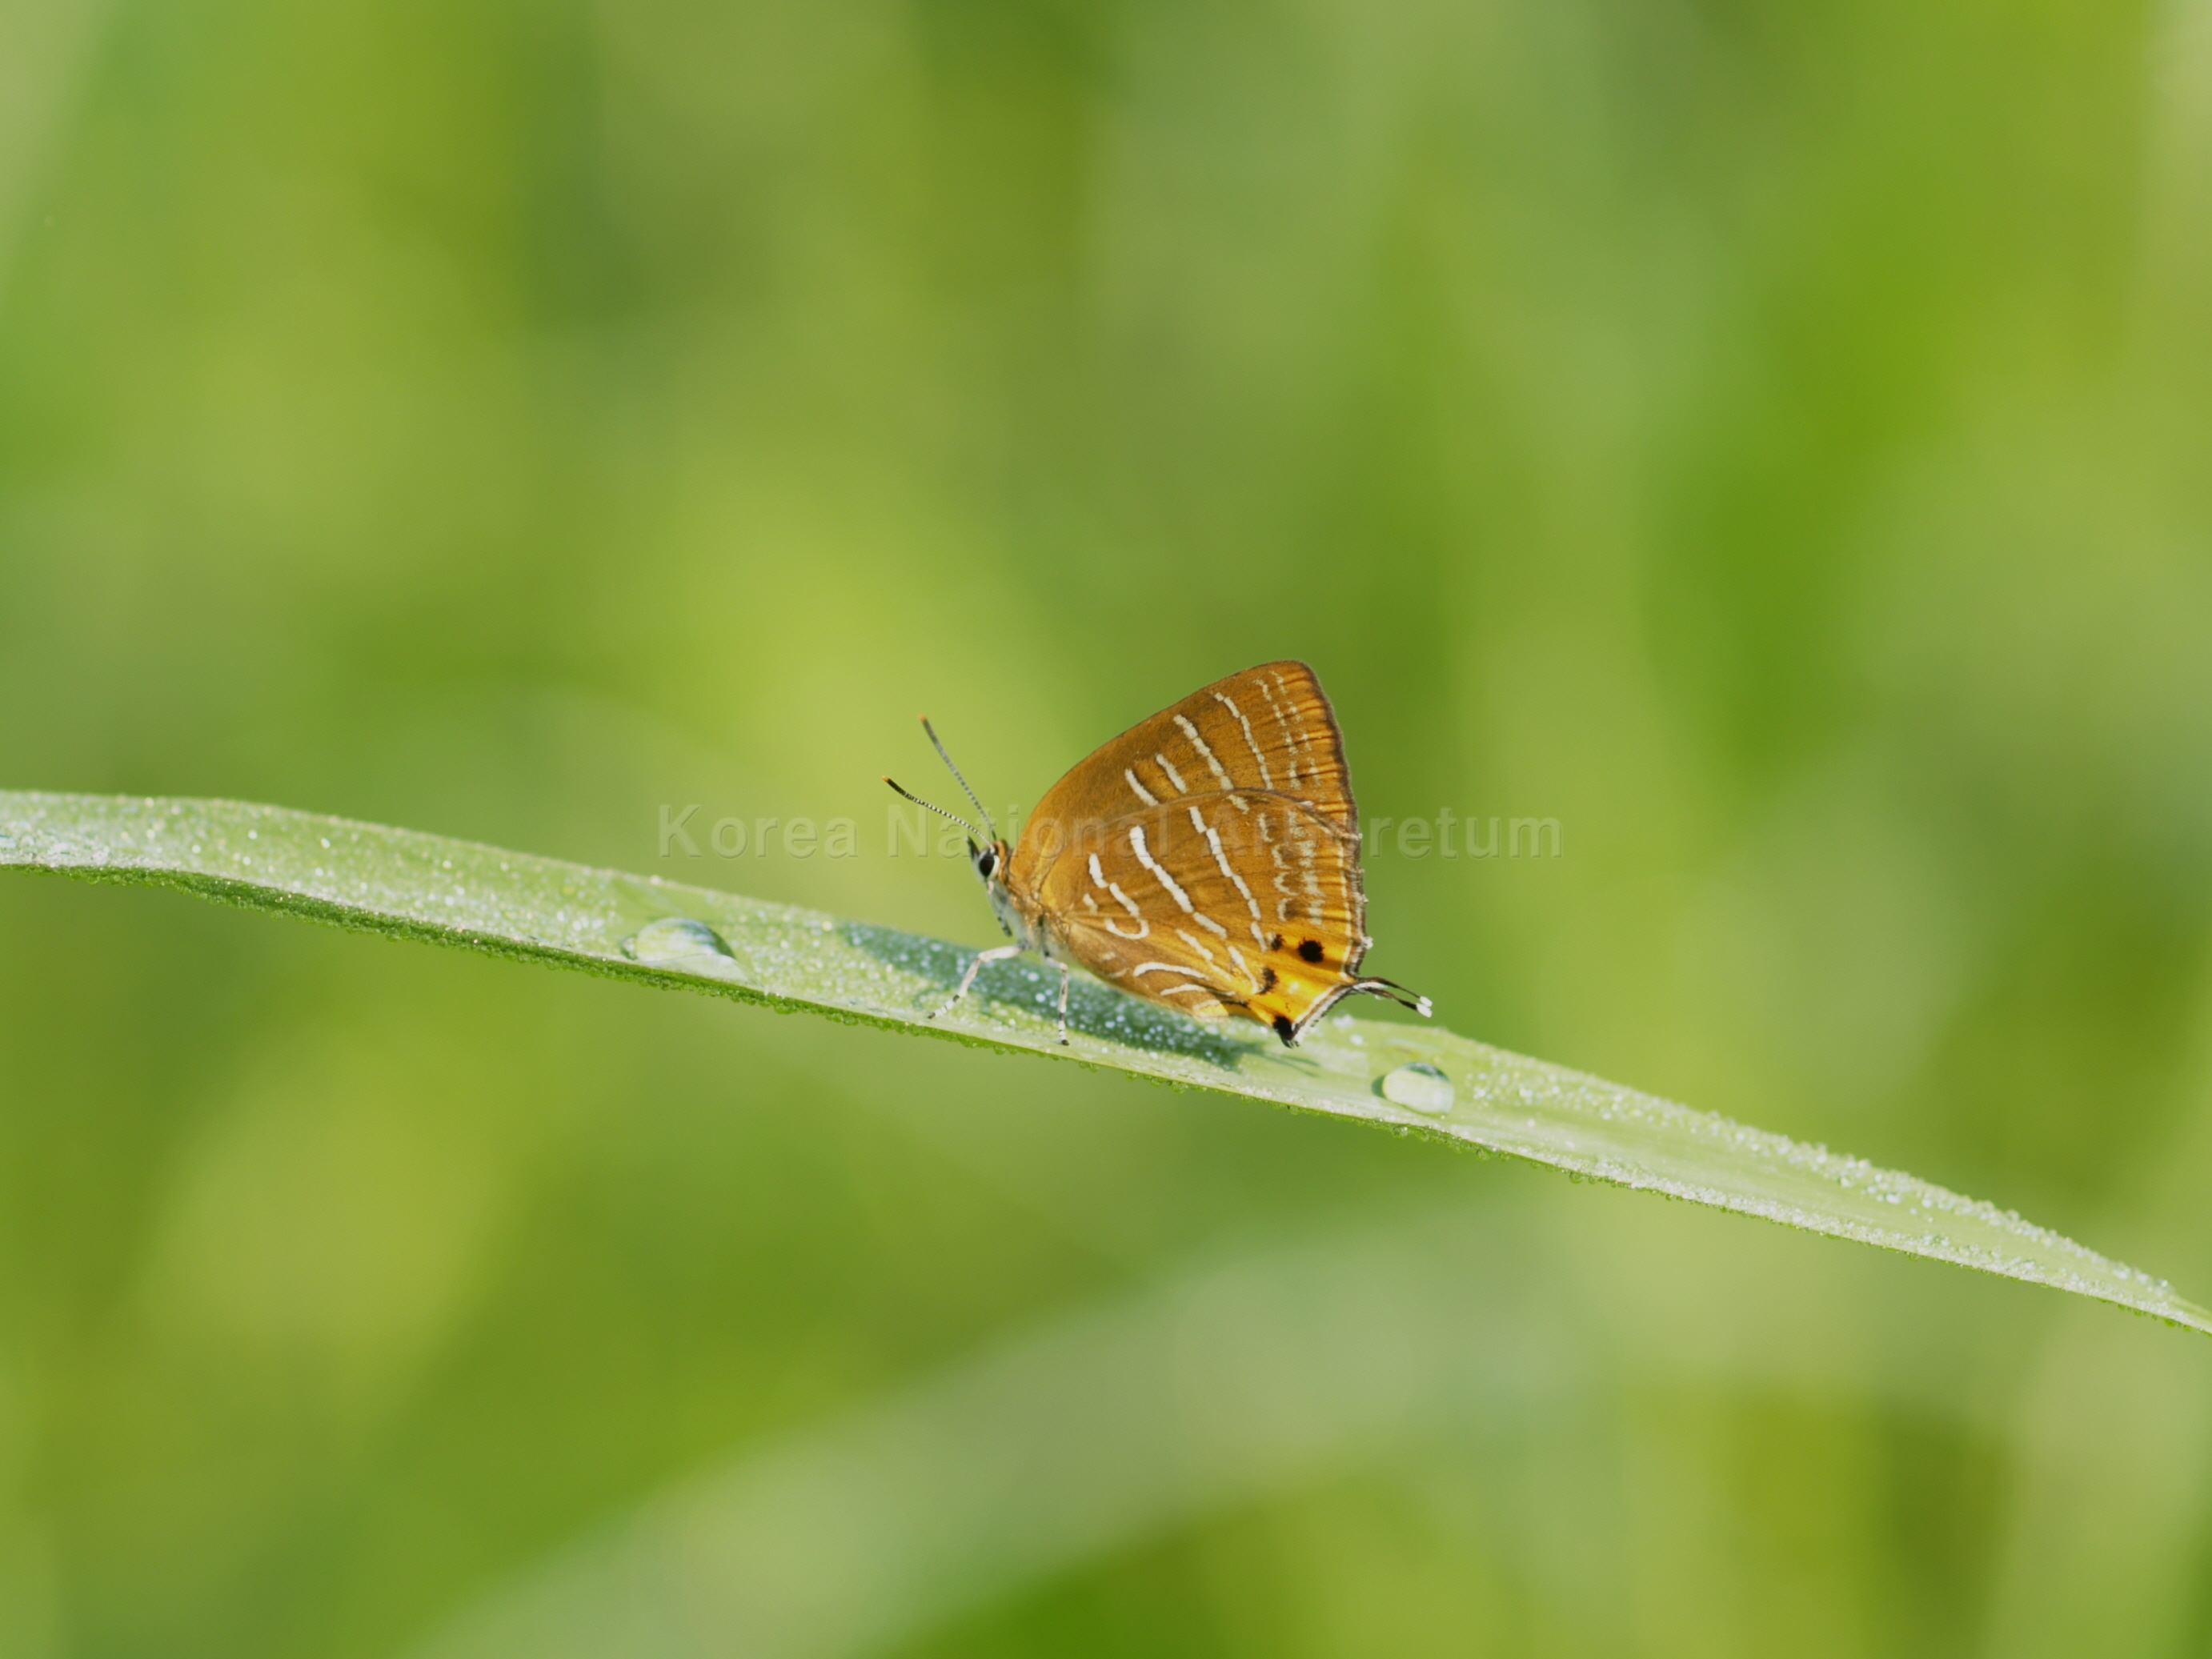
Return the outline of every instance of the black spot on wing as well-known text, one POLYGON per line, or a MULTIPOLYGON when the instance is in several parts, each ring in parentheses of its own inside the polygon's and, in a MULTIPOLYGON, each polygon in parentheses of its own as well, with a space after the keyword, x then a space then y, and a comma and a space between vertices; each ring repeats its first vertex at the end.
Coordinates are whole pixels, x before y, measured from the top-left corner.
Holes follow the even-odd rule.
POLYGON ((1302 959, 1310 963, 1318 963, 1323 960, 1323 947, 1318 940, 1308 939, 1302 941, 1298 947, 1297 953, 1302 959))

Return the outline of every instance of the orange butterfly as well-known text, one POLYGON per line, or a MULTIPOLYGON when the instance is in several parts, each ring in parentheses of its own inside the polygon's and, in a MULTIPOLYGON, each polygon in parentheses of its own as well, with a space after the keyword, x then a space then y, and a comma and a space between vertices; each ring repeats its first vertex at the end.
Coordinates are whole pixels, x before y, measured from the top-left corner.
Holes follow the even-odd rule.
POLYGON ((900 795, 966 828, 972 860, 1010 944, 977 955, 945 1008, 963 1000, 982 965, 1031 950, 1060 968, 1060 1035, 1066 1043, 1069 963, 1079 964, 1121 989, 1209 1020, 1239 1015, 1270 1026, 1287 1047, 1342 996, 1357 992, 1386 996, 1428 1016, 1429 1000, 1358 969, 1371 941, 1364 932, 1358 820, 1337 721, 1312 670, 1301 661, 1265 664, 1212 683, 1100 747, 1051 788, 1011 849, 925 720, 930 739, 983 820, 984 830, 885 780, 900 795))

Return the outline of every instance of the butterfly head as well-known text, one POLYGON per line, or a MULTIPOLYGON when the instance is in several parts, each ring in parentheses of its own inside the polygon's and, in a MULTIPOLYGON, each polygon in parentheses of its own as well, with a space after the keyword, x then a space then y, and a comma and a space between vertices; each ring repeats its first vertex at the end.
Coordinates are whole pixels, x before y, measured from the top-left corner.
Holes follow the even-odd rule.
POLYGON ((921 721, 930 741, 975 809, 982 829, 957 815, 911 793, 886 776, 884 781, 902 797, 959 825, 968 832, 969 855, 1003 931, 1029 948, 1037 948, 1038 939, 1024 907, 1017 902, 1006 878, 1013 851, 998 834, 988 811, 954 763, 926 716, 921 721))
POLYGON ((1019 925, 1023 919, 1006 878, 1012 851, 1003 839, 994 839, 985 844, 969 843, 971 862, 980 879, 983 882, 989 902, 1003 931, 1010 937, 1027 937, 1027 930, 1019 925))

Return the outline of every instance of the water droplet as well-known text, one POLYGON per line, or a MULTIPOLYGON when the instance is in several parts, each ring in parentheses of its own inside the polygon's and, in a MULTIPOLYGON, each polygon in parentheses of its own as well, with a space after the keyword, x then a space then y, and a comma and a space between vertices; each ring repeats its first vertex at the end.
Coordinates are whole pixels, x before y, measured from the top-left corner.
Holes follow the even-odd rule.
POLYGON ((1443 1115, 1450 1111, 1456 1094, 1452 1082, 1441 1069, 1425 1061, 1414 1061, 1396 1067, 1383 1077, 1380 1085, 1382 1095, 1394 1103, 1427 1115, 1443 1115))
POLYGON ((708 925, 690 918, 669 917, 651 922, 622 943, 623 953, 645 965, 715 975, 725 973, 732 958, 724 940, 708 925))

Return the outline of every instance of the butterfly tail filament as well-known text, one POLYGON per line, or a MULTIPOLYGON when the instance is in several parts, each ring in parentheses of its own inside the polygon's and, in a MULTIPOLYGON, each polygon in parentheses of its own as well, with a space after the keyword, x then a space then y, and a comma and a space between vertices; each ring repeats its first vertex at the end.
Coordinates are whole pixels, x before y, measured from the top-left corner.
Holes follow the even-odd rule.
POLYGON ((1355 981, 1350 988, 1352 991, 1382 996, 1428 1018, 1432 1014, 1432 1005, 1429 998, 1385 978, 1364 977, 1355 981))

